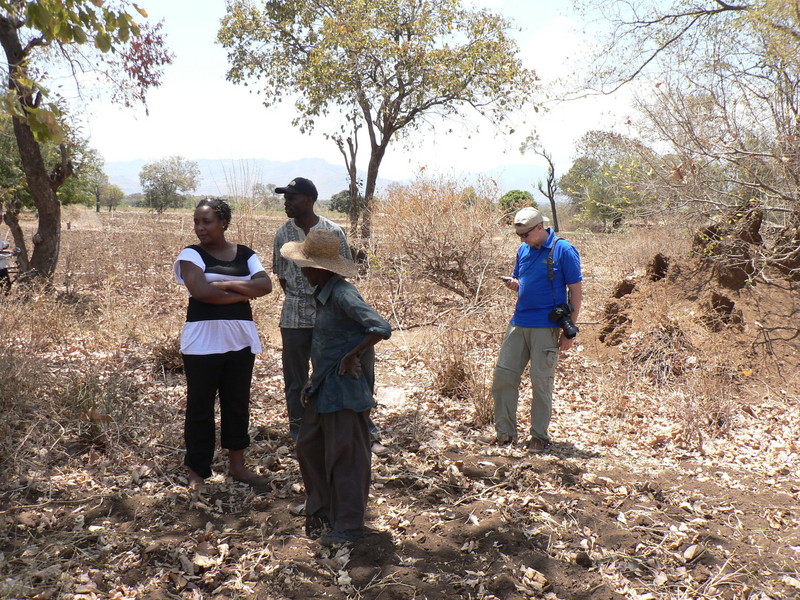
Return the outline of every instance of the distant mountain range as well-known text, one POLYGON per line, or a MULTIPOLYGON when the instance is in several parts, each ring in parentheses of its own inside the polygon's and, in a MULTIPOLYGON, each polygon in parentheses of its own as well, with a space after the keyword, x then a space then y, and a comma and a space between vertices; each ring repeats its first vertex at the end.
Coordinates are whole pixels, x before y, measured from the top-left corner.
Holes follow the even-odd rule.
MULTIPOLYGON (((246 190, 254 183, 285 185, 294 177, 303 176, 313 180, 319 192, 320 199, 325 200, 348 187, 347 174, 344 166, 332 164, 322 159, 315 158, 283 162, 263 159, 192 159, 200 167, 201 177, 199 187, 194 193, 198 195, 219 196, 232 195, 238 190, 246 190)), ((546 176, 546 168, 528 165, 503 165, 479 174, 496 180, 502 192, 514 189, 533 191, 537 182, 546 176)), ((118 186, 127 194, 142 192, 139 177, 140 169, 149 161, 138 160, 105 163, 104 170, 111 183, 118 186)), ((383 188, 392 181, 378 177, 378 189, 383 188)), ((366 178, 366 173, 359 173, 362 180, 366 178)))

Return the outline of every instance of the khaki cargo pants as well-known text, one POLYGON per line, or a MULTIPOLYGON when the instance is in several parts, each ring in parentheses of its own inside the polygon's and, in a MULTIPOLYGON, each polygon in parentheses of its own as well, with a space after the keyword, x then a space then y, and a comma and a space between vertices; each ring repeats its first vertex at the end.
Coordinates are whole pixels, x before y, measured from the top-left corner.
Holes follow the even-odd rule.
POLYGON ((532 384, 531 419, 531 435, 549 443, 548 429, 552 411, 552 398, 555 370, 559 352, 559 340, 561 331, 558 327, 548 328, 532 328, 509 325, 504 338, 495 369, 492 388, 495 410, 495 424, 497 436, 508 436, 517 441, 517 426, 516 417, 521 377, 527 365, 530 364, 530 376, 532 384))

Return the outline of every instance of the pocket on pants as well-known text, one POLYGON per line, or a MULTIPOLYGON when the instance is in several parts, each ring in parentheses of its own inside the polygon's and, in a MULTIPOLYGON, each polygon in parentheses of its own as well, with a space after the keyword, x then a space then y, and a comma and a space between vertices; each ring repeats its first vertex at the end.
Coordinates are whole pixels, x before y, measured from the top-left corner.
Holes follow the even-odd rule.
POLYGON ((559 347, 549 348, 544 349, 545 363, 549 369, 554 369, 556 365, 558 359, 559 353, 559 347))

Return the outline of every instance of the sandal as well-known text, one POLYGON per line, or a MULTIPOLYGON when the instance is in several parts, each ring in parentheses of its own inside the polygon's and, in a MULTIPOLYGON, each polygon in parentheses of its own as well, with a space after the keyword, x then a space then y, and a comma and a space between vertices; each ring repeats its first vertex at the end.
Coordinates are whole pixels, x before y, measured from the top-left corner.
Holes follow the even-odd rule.
POLYGON ((316 541, 321 545, 328 547, 332 547, 339 546, 358 541, 363 537, 363 532, 359 531, 338 531, 334 530, 323 535, 316 541))

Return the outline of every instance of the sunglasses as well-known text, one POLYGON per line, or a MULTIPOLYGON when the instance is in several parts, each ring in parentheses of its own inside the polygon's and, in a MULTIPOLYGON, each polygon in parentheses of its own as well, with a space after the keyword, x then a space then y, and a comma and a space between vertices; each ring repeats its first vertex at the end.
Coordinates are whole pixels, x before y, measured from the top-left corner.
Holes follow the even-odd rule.
POLYGON ((521 233, 517 232, 517 235, 522 239, 526 239, 530 233, 531 233, 539 227, 539 225, 534 226, 534 227, 523 233, 521 233))

